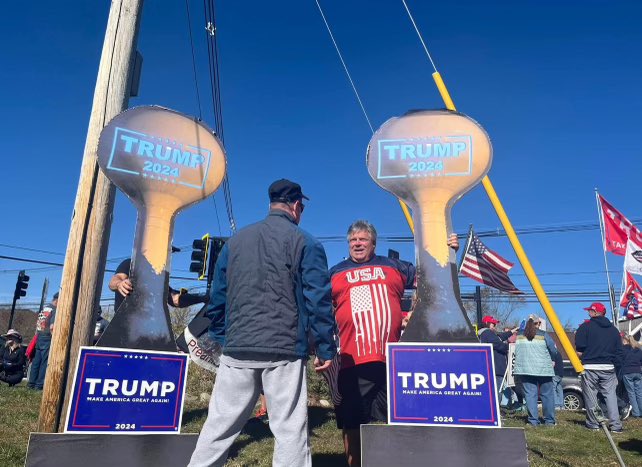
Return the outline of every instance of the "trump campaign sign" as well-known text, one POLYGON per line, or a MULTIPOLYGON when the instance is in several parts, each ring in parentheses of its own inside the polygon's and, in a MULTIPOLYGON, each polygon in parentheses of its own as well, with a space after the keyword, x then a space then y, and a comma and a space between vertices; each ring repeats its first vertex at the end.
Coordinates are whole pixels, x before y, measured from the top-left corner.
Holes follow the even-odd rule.
POLYGON ((495 428, 502 427, 495 385, 492 344, 393 343, 387 345, 388 413, 389 424, 398 424, 495 428))
POLYGON ((188 361, 188 355, 171 352, 90 347, 81 347, 74 380, 73 393, 64 432, 107 433, 179 433, 181 421, 188 361))

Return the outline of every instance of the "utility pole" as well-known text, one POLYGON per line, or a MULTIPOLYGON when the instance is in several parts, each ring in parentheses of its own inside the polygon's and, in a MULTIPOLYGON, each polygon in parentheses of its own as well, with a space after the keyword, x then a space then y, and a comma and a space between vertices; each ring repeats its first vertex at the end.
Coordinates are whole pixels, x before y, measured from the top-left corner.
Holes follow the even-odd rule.
POLYGON ((49 283, 48 278, 45 278, 43 285, 42 293, 39 308, 39 314, 43 310, 47 295, 48 291, 48 285, 49 283))
POLYGON ((115 188, 99 169, 97 162, 97 147, 101 130, 115 116, 128 107, 133 71, 136 64, 136 46, 143 0, 112 0, 98 73, 77 194, 75 202, 62 277, 55 329, 53 334, 48 368, 40 410, 38 428, 39 432, 54 432, 62 428, 60 420, 65 408, 63 403, 64 391, 68 381, 68 371, 74 371, 79 345, 90 345, 94 310, 101 289, 115 197, 115 188))
POLYGON ((612 311, 613 315, 612 317, 613 319, 613 324, 614 326, 618 327, 619 315, 619 310, 618 306, 616 302, 616 298, 614 286, 611 284, 609 288, 609 297, 612 311))

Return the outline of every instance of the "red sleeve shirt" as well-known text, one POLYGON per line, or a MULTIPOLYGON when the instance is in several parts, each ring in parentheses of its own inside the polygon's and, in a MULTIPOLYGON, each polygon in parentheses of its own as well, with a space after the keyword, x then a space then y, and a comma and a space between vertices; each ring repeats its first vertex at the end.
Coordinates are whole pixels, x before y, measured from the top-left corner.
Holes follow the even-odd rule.
POLYGON ((402 322, 401 301, 405 288, 411 288, 414 282, 414 266, 386 257, 376 256, 366 263, 355 263, 348 258, 331 269, 332 294, 340 340, 342 368, 376 361, 385 362, 385 343, 396 342, 400 339, 402 322))

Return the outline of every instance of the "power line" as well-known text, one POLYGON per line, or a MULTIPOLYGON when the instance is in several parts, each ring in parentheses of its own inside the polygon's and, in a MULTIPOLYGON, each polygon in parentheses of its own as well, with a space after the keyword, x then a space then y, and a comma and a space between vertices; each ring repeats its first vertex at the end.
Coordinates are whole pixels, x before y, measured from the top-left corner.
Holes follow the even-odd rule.
POLYGON ((48 254, 60 256, 64 256, 64 253, 54 252, 51 251, 32 248, 13 245, 8 244, 0 243, 0 246, 3 247, 14 249, 18 249, 20 250, 36 252, 48 254))
MULTIPOLYGON (((220 89, 220 76, 218 50, 217 31, 215 5, 214 0, 204 0, 205 19, 207 23, 206 32, 206 38, 208 54, 208 65, 210 80, 212 101, 215 123, 215 132, 224 144, 224 135, 222 105, 220 89)), ((236 233, 236 225, 233 210, 231 192, 228 174, 226 170, 222 184, 223 191, 228 219, 230 224, 230 229, 232 233, 236 233)))
POLYGON ((191 17, 189 7, 189 0, 185 0, 186 9, 189 35, 191 51, 192 59, 193 71, 194 75, 195 89, 197 100, 199 115, 199 120, 202 120, 202 114, 200 94, 199 89, 197 75, 196 63, 195 56, 193 39, 191 21, 191 17))
MULTIPOLYGON (((529 227, 515 228, 515 232, 520 235, 559 233, 580 232, 598 230, 600 227, 598 222, 579 222, 572 224, 563 224, 544 226, 533 226, 529 227)), ((414 243, 414 237, 410 235, 378 234, 377 239, 391 243, 414 243)), ((495 228, 496 229, 476 230, 475 233, 478 237, 492 238, 503 237, 507 236, 505 229, 495 228)), ((346 235, 328 235, 326 236, 317 236, 316 238, 323 243, 338 242, 346 242, 346 235)), ((461 233, 456 235, 460 239, 467 238, 468 233, 461 233)), ((633 224, 642 222, 642 218, 632 218, 633 224)))

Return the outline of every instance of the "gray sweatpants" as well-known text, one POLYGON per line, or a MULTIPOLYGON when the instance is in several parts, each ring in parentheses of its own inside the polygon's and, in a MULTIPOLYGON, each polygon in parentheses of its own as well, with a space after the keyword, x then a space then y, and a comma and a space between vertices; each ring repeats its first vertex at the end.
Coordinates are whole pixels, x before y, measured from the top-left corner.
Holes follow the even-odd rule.
POLYGON ((269 426, 275 438, 273 466, 282 466, 311 467, 311 461, 307 417, 307 387, 305 362, 301 360, 290 362, 273 362, 274 367, 261 361, 261 367, 248 367, 228 366, 236 364, 222 357, 210 402, 208 416, 200 434, 195 450, 190 460, 189 467, 223 466, 227 459, 229 449, 240 433, 251 414, 260 391, 261 383, 265 394, 269 416, 269 426))
POLYGON ((597 404, 597 392, 601 393, 605 398, 607 410, 607 416, 609 420, 609 425, 611 429, 622 429, 622 425, 619 414, 616 392, 617 384, 617 378, 614 370, 585 370, 582 377, 582 388, 586 411, 586 426, 590 428, 599 428, 598 422, 591 409, 597 404))

